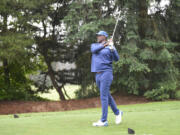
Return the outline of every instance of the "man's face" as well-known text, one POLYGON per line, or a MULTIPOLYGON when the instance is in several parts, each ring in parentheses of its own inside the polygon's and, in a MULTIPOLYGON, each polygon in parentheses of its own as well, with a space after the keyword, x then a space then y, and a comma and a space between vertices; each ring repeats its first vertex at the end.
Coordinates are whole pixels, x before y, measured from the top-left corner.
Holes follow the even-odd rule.
POLYGON ((104 41, 106 41, 106 37, 102 35, 97 35, 97 42, 100 43, 104 41))

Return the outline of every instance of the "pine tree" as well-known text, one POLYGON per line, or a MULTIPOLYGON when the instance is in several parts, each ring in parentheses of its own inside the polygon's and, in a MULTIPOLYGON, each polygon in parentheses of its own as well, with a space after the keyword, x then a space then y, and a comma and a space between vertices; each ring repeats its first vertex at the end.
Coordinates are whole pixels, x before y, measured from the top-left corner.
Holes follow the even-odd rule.
POLYGON ((162 11, 160 10, 156 11, 156 13, 152 14, 148 14, 149 1, 145 0, 140 1, 129 1, 125 4, 125 8, 127 15, 127 21, 125 29, 126 36, 125 34, 126 39, 123 44, 120 51, 121 59, 116 68, 116 72, 118 75, 116 79, 116 86, 120 85, 122 89, 126 90, 130 93, 133 93, 139 95, 144 95, 148 98, 156 100, 162 100, 170 98, 174 98, 174 94, 178 84, 177 78, 178 76, 178 70, 174 64, 174 59, 176 56, 176 52, 175 48, 177 44, 172 42, 169 38, 165 23, 162 18, 163 18, 162 11))
POLYGON ((31 60, 32 57, 30 47, 32 46, 33 42, 34 41, 30 38, 30 34, 29 32, 28 35, 24 29, 28 26, 27 21, 23 20, 22 21, 23 15, 20 11, 22 11, 18 8, 21 6, 17 1, 13 0, 4 0, 0 1, 0 15, 1 19, 0 24, 0 62, 2 62, 2 66, 0 68, 0 100, 7 99, 11 100, 14 99, 23 98, 23 99, 27 98, 28 90, 31 90, 30 86, 30 82, 28 78, 26 77, 26 73, 29 73, 34 70, 36 66, 34 64, 31 60))

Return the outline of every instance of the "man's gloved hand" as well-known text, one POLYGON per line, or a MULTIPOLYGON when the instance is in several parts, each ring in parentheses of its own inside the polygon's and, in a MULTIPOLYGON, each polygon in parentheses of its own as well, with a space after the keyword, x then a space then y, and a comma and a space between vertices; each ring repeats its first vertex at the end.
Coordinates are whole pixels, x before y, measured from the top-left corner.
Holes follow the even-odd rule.
POLYGON ((104 44, 103 43, 104 47, 108 46, 111 51, 115 50, 114 43, 112 40, 112 38, 110 39, 104 44))
POLYGON ((109 48, 112 50, 114 50, 114 43, 112 42, 109 43, 109 48))
POLYGON ((112 39, 113 38, 109 39, 108 43, 109 41, 109 47, 113 52, 114 48, 114 41, 113 43, 112 39))

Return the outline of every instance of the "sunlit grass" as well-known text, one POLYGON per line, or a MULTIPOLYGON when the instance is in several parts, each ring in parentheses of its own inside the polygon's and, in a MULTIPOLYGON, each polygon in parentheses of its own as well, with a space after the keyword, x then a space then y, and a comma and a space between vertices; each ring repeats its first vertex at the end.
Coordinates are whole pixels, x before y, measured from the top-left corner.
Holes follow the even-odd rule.
MULTIPOLYGON (((58 101, 59 100, 59 96, 56 90, 55 89, 51 89, 50 91, 49 89, 49 93, 39 93, 38 95, 41 97, 55 101, 58 101)), ((75 97, 75 91, 77 91, 78 90, 80 86, 78 85, 72 85, 68 84, 64 86, 66 87, 65 88, 66 92, 71 99, 74 99, 75 97)), ((67 96, 66 99, 68 99, 67 96)))

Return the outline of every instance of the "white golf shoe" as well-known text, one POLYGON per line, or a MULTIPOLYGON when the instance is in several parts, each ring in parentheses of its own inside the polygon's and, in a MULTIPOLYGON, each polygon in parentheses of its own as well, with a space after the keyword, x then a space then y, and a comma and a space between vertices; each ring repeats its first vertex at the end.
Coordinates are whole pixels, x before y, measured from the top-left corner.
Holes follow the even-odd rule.
POLYGON ((93 123, 92 125, 95 126, 100 127, 104 126, 108 126, 108 122, 107 121, 103 122, 100 120, 98 121, 93 123))
POLYGON ((119 115, 116 115, 115 123, 118 124, 120 124, 122 122, 122 118, 123 112, 121 111, 120 110, 119 115))

